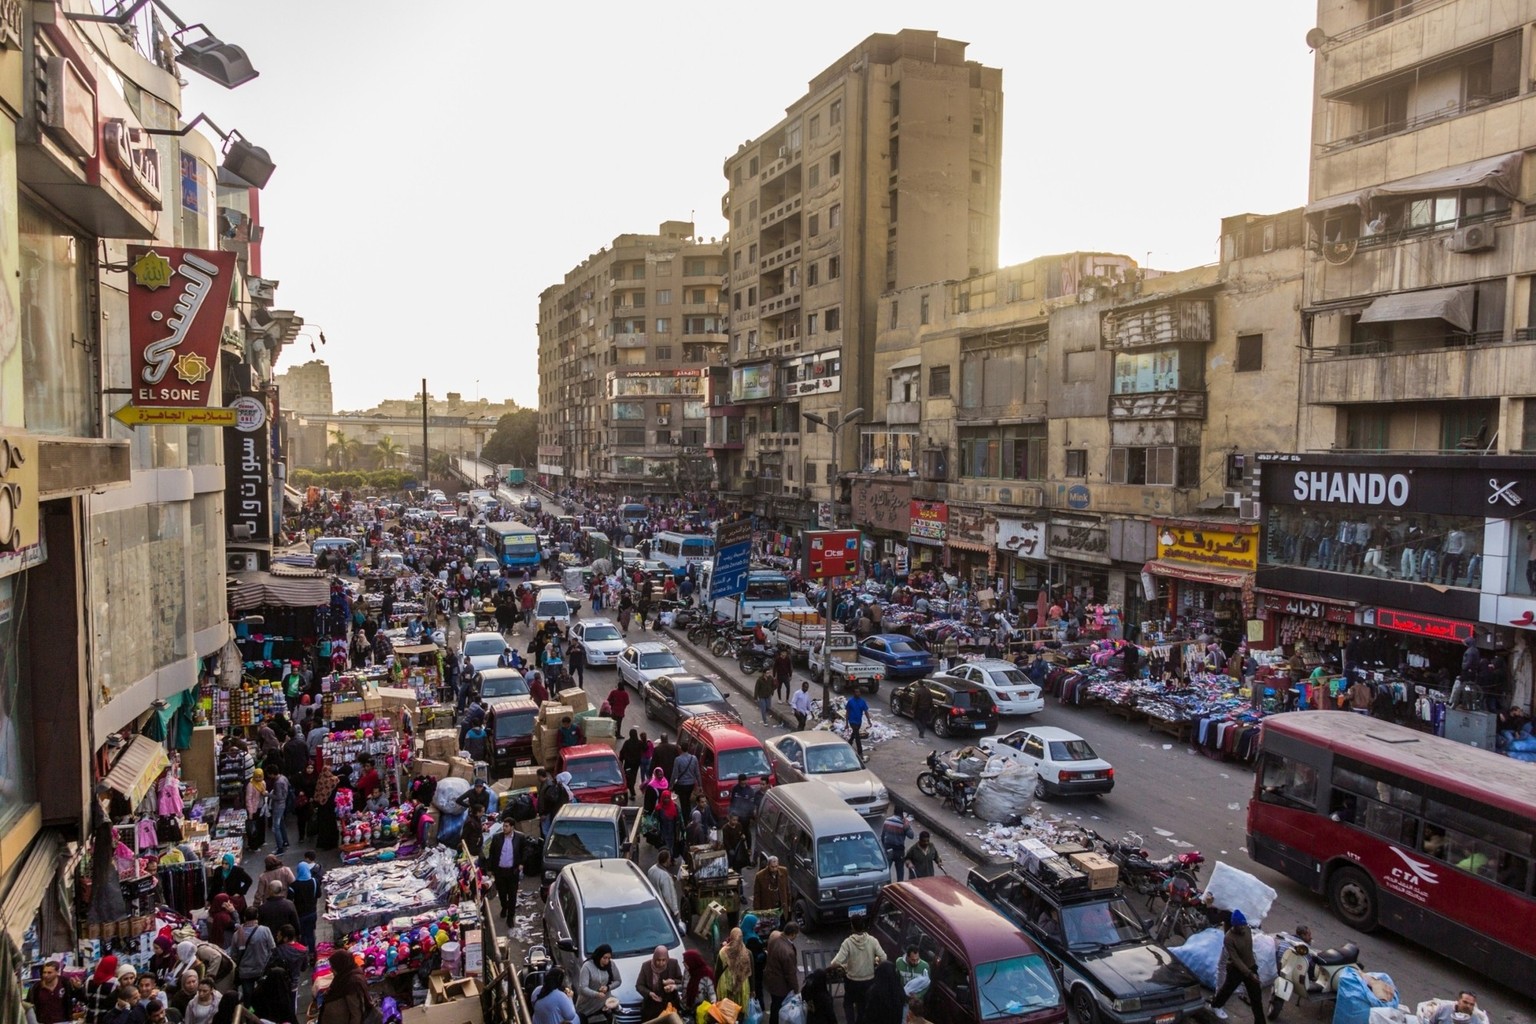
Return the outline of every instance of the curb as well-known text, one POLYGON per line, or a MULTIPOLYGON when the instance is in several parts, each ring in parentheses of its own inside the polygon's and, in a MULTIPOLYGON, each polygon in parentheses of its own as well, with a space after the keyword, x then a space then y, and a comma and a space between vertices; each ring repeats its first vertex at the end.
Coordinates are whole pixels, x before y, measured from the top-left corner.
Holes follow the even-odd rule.
MULTIPOLYGON (((909 815, 924 829, 941 838, 979 862, 985 863, 996 858, 982 849, 973 836, 968 836, 944 820, 931 816, 931 807, 913 802, 887 785, 893 808, 909 815)), ((655 631, 664 634, 678 644, 686 646, 696 659, 709 668, 736 691, 751 699, 751 690, 709 652, 694 645, 672 628, 657 627, 655 631)), ((770 714, 779 724, 790 727, 796 725, 793 717, 780 710, 776 705, 770 705, 770 714)))

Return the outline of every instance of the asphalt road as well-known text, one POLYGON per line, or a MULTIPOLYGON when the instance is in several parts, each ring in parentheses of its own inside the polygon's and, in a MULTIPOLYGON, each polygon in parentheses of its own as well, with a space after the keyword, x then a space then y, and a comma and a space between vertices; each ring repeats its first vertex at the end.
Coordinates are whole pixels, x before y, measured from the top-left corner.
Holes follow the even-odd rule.
MULTIPOLYGON (((1155 858, 1195 848, 1207 857, 1203 880, 1219 860, 1252 873, 1276 889, 1279 895, 1269 918, 1270 930, 1290 930, 1307 923, 1324 946, 1358 942, 1364 968, 1389 974, 1398 985, 1406 1006, 1471 987, 1494 1022, 1536 1024, 1536 998, 1498 985, 1420 946, 1383 931, 1362 935, 1337 920, 1320 897, 1275 872, 1251 862, 1246 853, 1245 809, 1253 787, 1253 773, 1242 765, 1212 759, 1147 726, 1049 700, 1045 710, 1027 721, 1066 728, 1086 738, 1116 769, 1116 790, 1107 796, 1052 801, 1041 808, 1047 816, 1080 821, 1108 838, 1137 833, 1155 858)), ((884 684, 880 696, 870 701, 874 719, 894 726, 897 737, 866 747, 869 767, 884 780, 894 799, 933 832, 949 874, 962 879, 971 866, 988 859, 977 838, 985 823, 956 816, 916 790, 915 781, 929 750, 960 746, 959 740, 918 739, 912 722, 889 715, 884 684)), ((685 639, 659 630, 644 637, 669 642, 693 672, 734 685, 743 720, 761 736, 776 731, 759 725, 749 683, 732 662, 721 662, 695 650, 685 639)), ((611 689, 617 673, 611 669, 590 669, 585 686, 596 704, 611 689)), ((801 949, 836 949, 847 928, 828 926, 805 938, 801 949)), ((1319 1021, 1331 1018, 1331 1006, 1287 1010, 1284 1019, 1319 1021)), ((1252 1017, 1238 998, 1227 1005, 1233 1021, 1242 1024, 1252 1017)), ((628 724, 639 722, 639 701, 632 704, 628 724)), ((632 627, 631 639, 640 639, 641 631, 632 627)), ((788 706, 774 705, 787 717, 788 706)))

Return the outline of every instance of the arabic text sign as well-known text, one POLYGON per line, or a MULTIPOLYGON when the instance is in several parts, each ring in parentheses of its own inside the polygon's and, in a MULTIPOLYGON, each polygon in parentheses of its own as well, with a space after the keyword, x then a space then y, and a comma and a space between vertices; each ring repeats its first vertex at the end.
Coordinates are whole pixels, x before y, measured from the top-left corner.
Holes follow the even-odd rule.
POLYGON ((228 540, 266 542, 271 540, 270 489, 270 439, 267 431, 247 432, 231 430, 224 433, 225 465, 225 515, 228 540))
POLYGON ((132 359, 132 403, 138 406, 208 406, 215 386, 218 350, 235 269, 234 252, 141 246, 128 247, 129 278, 129 334, 132 359))
POLYGON ((127 426, 133 427, 147 425, 194 425, 220 427, 231 427, 236 425, 239 413, 235 408, 185 406, 151 406, 125 405, 112 413, 113 418, 127 426))
POLYGON ((949 518, 947 504, 940 502, 912 500, 910 504, 910 514, 909 536, 938 541, 945 540, 949 518))
POLYGON ((715 530, 715 559, 710 581, 710 600, 741 596, 745 591, 750 564, 752 533, 752 525, 749 519, 721 522, 715 530))
POLYGON ((1157 522, 1156 526, 1158 559, 1203 566, 1212 566, 1253 571, 1257 566, 1258 537, 1256 533, 1233 529, 1211 528, 1173 522, 1157 522))

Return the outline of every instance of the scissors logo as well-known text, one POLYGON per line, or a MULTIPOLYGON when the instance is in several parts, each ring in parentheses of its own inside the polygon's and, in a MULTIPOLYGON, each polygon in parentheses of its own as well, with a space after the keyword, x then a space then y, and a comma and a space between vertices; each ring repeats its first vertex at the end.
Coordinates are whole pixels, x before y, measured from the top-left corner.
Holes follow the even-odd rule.
POLYGON ((1488 482, 1492 491, 1488 499, 1488 504, 1494 504, 1501 500, 1513 507, 1521 504, 1523 499, 1517 494, 1513 492, 1519 481, 1514 481, 1501 485, 1496 478, 1490 478, 1488 482))

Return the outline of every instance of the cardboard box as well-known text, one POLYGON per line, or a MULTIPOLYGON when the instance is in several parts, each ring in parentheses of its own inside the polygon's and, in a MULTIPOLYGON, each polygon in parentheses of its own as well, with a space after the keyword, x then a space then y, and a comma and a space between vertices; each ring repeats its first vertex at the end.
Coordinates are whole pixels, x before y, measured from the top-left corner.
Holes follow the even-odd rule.
POLYGON ((423 747, 425 755, 431 759, 446 761, 456 755, 459 749, 458 736, 456 730, 446 729, 444 730, 428 730, 423 737, 423 747))
POLYGON ((419 704, 417 692, 414 688, 400 687, 381 687, 376 690, 374 696, 382 707, 387 708, 397 707, 405 709, 411 714, 413 721, 419 721, 419 704))
POLYGON ((458 999, 446 1003, 418 1005, 401 1010, 402 1024, 485 1024, 480 999, 458 999))
POLYGON ((557 727, 562 719, 566 717, 574 718, 576 713, 574 708, 562 702, 546 701, 540 708, 538 719, 539 724, 551 723, 557 727))
POLYGON ((468 758, 456 756, 449 760, 449 773, 451 777, 469 780, 473 780, 475 776, 475 763, 468 758))
POLYGON ((463 953, 463 971, 466 976, 477 976, 483 969, 483 948, 481 936, 482 932, 478 929, 465 929, 463 933, 462 945, 463 953))
POLYGON ((538 785, 537 770, 537 765, 515 767, 509 781, 509 790, 513 791, 528 790, 534 789, 538 785))
POLYGON ((612 718, 598 717, 591 717, 584 720, 582 728, 586 739, 590 742, 597 740, 610 740, 616 737, 616 723, 612 718))
POLYGON ((571 708, 575 712, 585 711, 591 706, 586 692, 578 686, 558 691, 557 696, 560 701, 571 708))
POLYGON ((1040 840, 1031 838, 1025 840, 1021 848, 1017 851, 1016 858, 1018 864, 1030 873, 1038 873, 1040 862, 1054 855, 1049 846, 1040 840))
POLYGON ((710 941, 713 927, 717 921, 723 921, 726 911, 724 907, 720 902, 711 902, 698 916, 693 929, 693 934, 702 940, 710 941))
POLYGON ((1073 854, 1068 858, 1071 864, 1088 877, 1089 889, 1096 890, 1113 888, 1117 884, 1118 872, 1117 866, 1105 856, 1096 852, 1073 854))
POLYGON ((450 776, 450 764, 448 760, 424 758, 416 758, 412 765, 412 771, 414 775, 424 775, 440 780, 450 776))

